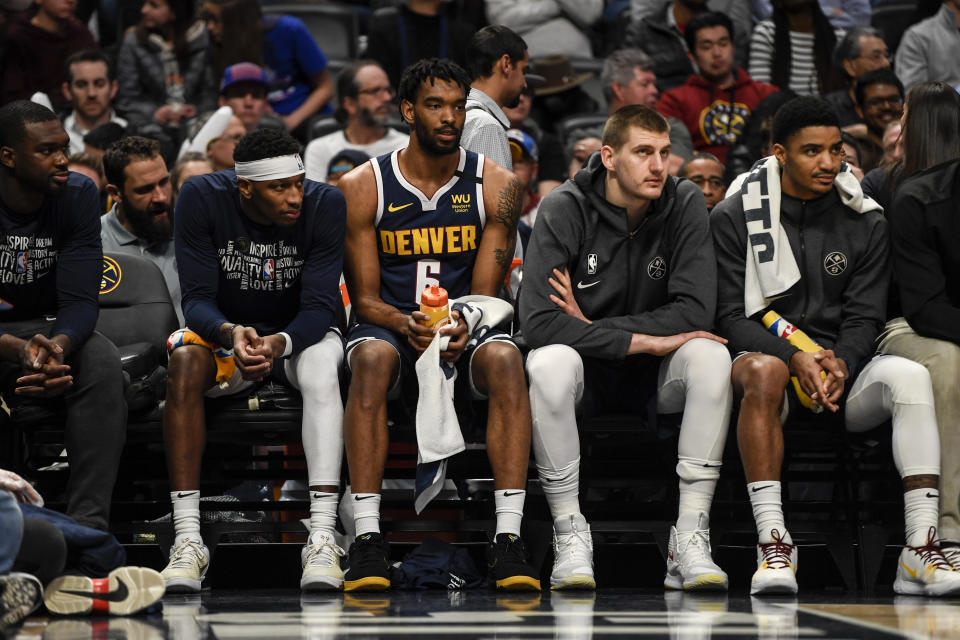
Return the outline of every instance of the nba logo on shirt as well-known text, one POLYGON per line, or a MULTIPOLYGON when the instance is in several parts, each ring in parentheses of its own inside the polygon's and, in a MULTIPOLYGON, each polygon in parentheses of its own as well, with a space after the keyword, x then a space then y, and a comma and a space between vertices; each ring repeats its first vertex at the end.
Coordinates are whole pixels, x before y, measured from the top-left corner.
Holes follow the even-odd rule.
POLYGON ((272 280, 274 277, 274 259, 264 259, 263 262, 263 279, 268 280, 272 280))
POLYGON ((596 274, 598 261, 598 257, 596 253, 589 253, 587 259, 587 271, 588 275, 592 275, 596 274))
POLYGON ((27 252, 21 251, 16 253, 16 273, 23 273, 27 271, 27 252))

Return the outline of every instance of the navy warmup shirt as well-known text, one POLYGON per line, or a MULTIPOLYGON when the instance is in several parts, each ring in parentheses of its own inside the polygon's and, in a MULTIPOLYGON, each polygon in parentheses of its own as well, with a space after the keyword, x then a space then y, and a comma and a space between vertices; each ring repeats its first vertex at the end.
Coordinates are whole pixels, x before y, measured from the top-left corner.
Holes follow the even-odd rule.
POLYGON ((183 310, 187 326, 207 340, 217 342, 219 327, 226 322, 252 326, 263 336, 285 331, 291 337, 294 355, 322 339, 335 322, 337 305, 342 305, 339 292, 339 280, 342 269, 346 209, 342 193, 329 185, 306 180, 301 214, 293 227, 267 226, 255 223, 242 212, 234 169, 195 177, 186 183, 178 196, 175 213, 175 248, 183 299, 183 310))
POLYGON ((100 201, 95 185, 85 176, 73 172, 57 194, 47 195, 38 211, 24 215, 11 212, 0 193, 0 313, 0 334, 4 333, 4 323, 56 315, 56 320, 51 335, 64 334, 70 338, 73 349, 79 347, 92 333, 98 317, 98 295, 103 272, 103 261, 100 234, 100 201))

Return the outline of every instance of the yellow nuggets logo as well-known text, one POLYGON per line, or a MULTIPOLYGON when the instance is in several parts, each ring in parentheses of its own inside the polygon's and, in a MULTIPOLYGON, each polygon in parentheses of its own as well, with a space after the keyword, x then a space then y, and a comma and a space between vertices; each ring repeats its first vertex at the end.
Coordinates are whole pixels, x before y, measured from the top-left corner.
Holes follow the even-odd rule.
POLYGON ((465 213, 470 210, 471 198, 471 194, 451 194, 451 207, 455 213, 465 213))
POLYGON ((104 256, 103 261, 103 272, 100 289, 100 295, 109 293, 115 290, 119 284, 122 278, 122 272, 120 266, 116 260, 108 256, 104 256))
POLYGON ((380 230, 380 250, 385 254, 391 254, 403 256, 422 255, 434 255, 448 253, 460 253, 476 250, 477 228, 474 224, 460 226, 430 227, 417 229, 389 230, 380 230))

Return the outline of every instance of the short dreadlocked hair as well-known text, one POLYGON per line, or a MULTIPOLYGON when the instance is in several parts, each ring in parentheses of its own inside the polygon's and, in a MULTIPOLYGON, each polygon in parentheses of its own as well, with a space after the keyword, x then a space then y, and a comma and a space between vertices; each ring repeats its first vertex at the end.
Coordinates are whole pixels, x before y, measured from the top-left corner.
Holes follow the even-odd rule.
POLYGON ((430 58, 417 61, 405 69, 399 82, 398 91, 398 103, 405 101, 415 104, 417 100, 423 82, 429 80, 431 85, 434 85, 436 80, 440 80, 455 83, 463 88, 465 96, 470 90, 470 78, 464 69, 457 64, 447 59, 430 58))

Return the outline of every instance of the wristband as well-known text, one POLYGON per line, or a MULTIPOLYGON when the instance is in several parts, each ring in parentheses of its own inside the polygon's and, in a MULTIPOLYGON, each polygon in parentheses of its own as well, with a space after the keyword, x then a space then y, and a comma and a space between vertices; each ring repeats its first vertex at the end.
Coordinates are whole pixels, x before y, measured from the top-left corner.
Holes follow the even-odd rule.
POLYGON ((233 332, 235 328, 242 325, 234 323, 229 326, 228 331, 229 338, 228 343, 224 345, 227 349, 233 350, 234 345, 233 332))

